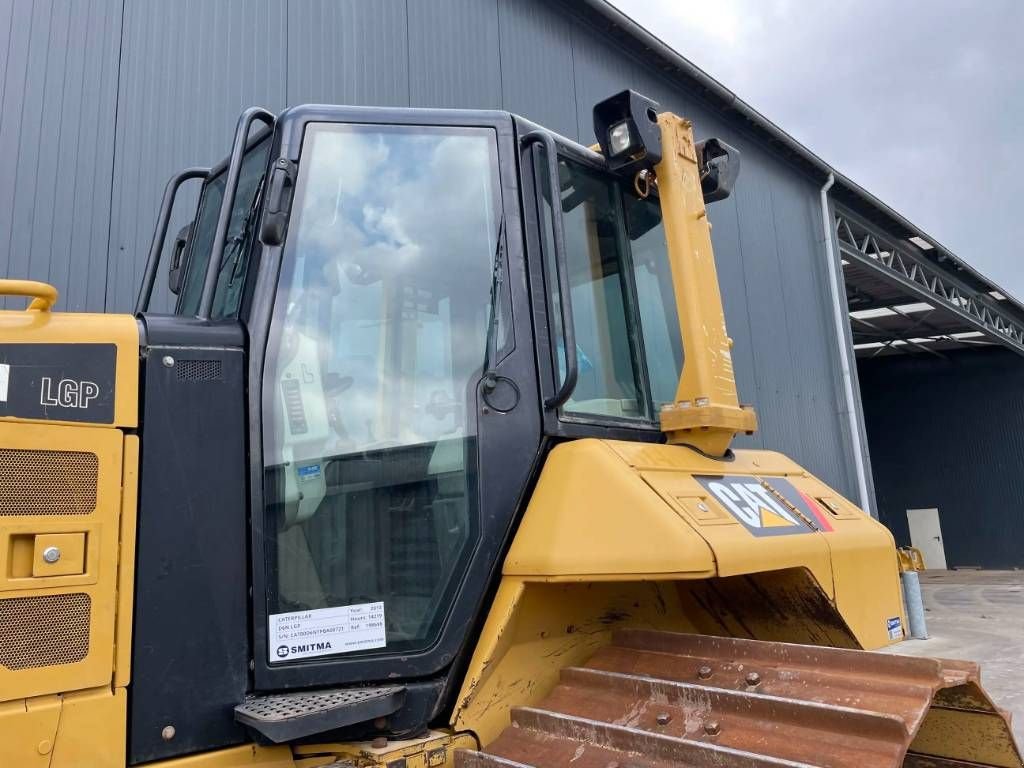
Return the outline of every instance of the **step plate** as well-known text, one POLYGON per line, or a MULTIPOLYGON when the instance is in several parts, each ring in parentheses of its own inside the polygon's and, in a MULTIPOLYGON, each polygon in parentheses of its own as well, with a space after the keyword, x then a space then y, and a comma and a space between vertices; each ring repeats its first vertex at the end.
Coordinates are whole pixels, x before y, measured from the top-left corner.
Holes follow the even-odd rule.
POLYGON ((346 688, 249 697, 244 703, 235 707, 235 720, 275 743, 283 743, 327 732, 346 726, 369 721, 392 714, 400 708, 405 699, 405 688, 401 686, 346 688))

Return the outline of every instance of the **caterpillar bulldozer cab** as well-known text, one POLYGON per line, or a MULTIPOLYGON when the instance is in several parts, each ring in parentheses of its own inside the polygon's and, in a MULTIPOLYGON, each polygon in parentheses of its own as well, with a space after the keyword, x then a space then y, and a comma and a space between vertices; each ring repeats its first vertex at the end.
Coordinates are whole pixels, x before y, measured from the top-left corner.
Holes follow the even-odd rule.
POLYGON ((983 692, 975 665, 867 653, 904 636, 897 561, 891 534, 839 494, 778 452, 731 449, 733 436, 757 429, 753 410, 738 402, 705 205, 726 198, 737 178, 739 153, 716 139, 696 143, 689 123, 629 90, 595 107, 596 148, 585 148, 510 113, 317 106, 242 113, 228 160, 214 168, 187 168, 168 183, 134 316, 55 312, 56 291, 40 283, 1 281, 0 292, 30 297, 26 310, 0 312, 0 764, 14 766, 392 766, 828 765, 1020 766, 1006 718, 983 692), (167 242, 177 190, 192 179, 203 185, 192 221, 167 242), (149 311, 165 249, 174 313, 149 311))

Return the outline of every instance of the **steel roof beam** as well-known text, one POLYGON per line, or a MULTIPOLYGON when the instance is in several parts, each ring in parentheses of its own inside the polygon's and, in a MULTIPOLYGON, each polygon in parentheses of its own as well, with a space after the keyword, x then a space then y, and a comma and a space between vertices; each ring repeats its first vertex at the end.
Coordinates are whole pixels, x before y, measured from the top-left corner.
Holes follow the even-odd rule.
POLYGON ((1024 356, 1024 326, 992 305, 987 299, 951 275, 920 261, 905 248, 897 244, 883 233, 852 214, 837 206, 835 220, 837 242, 844 257, 872 271, 880 277, 901 287, 909 296, 943 309, 958 317, 969 327, 979 331, 1024 356))

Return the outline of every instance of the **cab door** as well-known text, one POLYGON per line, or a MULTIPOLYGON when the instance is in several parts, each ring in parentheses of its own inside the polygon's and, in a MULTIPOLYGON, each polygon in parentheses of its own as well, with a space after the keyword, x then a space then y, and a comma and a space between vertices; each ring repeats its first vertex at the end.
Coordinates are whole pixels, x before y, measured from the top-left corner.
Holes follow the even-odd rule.
POLYGON ((261 691, 420 679, 406 685, 406 709, 429 711, 444 687, 444 675, 471 635, 540 447, 541 429, 521 225, 517 160, 511 117, 498 113, 389 111, 315 107, 292 110, 279 117, 275 156, 295 165, 287 232, 282 246, 264 247, 249 325, 253 337, 250 368, 253 460, 253 624, 255 688, 261 691))

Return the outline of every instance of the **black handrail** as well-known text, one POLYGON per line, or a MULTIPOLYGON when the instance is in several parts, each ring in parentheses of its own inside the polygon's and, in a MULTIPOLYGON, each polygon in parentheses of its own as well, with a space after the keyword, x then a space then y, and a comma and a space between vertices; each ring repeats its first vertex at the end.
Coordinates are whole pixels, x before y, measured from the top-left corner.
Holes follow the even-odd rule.
POLYGON ((248 137, 252 124, 258 120, 273 128, 275 115, 264 108, 252 107, 245 110, 238 120, 227 171, 224 195, 221 206, 211 253, 207 267, 198 309, 196 317, 204 320, 210 317, 218 279, 240 175, 241 167, 248 144, 248 137))
POLYGON ((551 193, 551 221, 554 246, 554 258, 556 270, 566 368, 564 379, 556 393, 544 401, 547 408, 556 408, 568 401, 574 391, 578 377, 578 356, 575 339, 575 331, 571 301, 568 268, 564 237, 564 227, 557 150, 555 141, 547 131, 535 130, 522 137, 523 147, 541 144, 547 157, 548 174, 551 193))
POLYGON ((135 308, 136 314, 146 311, 149 306, 169 223, 178 189, 186 181, 198 178, 206 178, 209 174, 210 168, 192 167, 173 175, 166 185, 146 264, 143 278, 135 308))

